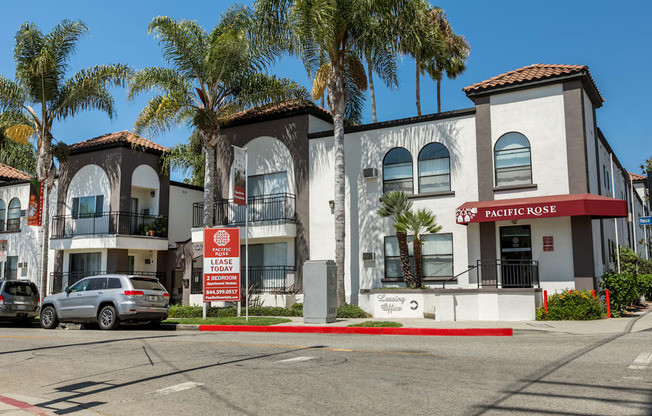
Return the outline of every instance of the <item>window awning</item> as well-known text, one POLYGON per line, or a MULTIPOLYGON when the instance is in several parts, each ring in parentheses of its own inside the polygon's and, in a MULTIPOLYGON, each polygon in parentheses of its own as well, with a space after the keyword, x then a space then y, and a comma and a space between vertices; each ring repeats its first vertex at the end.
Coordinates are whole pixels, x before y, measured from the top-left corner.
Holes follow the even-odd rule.
POLYGON ((623 200, 591 194, 568 194, 551 196, 472 202, 467 202, 456 209, 456 222, 463 225, 475 222, 493 222, 497 221, 570 216, 589 216, 593 218, 611 218, 628 217, 627 202, 623 200))

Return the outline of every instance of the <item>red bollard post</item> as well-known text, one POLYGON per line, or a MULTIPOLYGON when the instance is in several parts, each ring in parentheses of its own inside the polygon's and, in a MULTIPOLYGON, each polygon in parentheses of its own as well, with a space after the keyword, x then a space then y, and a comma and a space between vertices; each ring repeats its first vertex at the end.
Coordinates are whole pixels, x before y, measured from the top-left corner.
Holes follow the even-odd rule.
POLYGON ((573 292, 572 288, 570 291, 569 289, 569 294, 571 294, 571 296, 573 292))
POLYGON ((595 301, 595 290, 592 290, 592 297, 595 301))
POLYGON ((547 290, 545 290, 543 291, 544 297, 544 305, 546 316, 546 320, 548 320, 548 303, 547 290))
POLYGON ((605 290, 606 296, 606 302, 607 314, 607 318, 611 318, 610 300, 609 295, 609 290, 607 289, 605 290))

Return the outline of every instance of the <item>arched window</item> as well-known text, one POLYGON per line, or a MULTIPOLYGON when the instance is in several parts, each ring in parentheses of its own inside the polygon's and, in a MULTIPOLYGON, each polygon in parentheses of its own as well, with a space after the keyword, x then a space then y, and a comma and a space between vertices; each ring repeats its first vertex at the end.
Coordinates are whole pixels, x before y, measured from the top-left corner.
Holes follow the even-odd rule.
POLYGON ((529 141, 523 134, 512 132, 503 135, 495 144, 495 176, 496 186, 505 186, 531 184, 532 180, 531 158, 530 145, 529 141))
POLYGON ((7 221, 7 231, 20 231, 20 214, 21 208, 19 198, 15 198, 10 201, 8 208, 7 221))
POLYGON ((413 194, 413 182, 412 157, 409 151, 404 148, 399 147, 391 150, 386 154, 383 163, 383 193, 394 191, 403 191, 407 194, 413 194))
POLYGON ((418 157, 419 191, 421 193, 448 191, 450 190, 450 157, 449 152, 443 144, 439 143, 430 143, 421 150, 418 157))
POLYGON ((5 202, 2 200, 0 200, 0 231, 5 231, 5 221, 6 209, 5 202))

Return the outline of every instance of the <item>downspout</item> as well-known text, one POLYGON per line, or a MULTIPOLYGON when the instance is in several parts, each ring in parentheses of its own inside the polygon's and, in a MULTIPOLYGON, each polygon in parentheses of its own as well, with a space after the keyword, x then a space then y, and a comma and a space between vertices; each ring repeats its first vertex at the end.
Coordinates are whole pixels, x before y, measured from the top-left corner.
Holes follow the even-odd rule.
MULTIPOLYGON (((619 238, 617 218, 614 218, 615 231, 616 247, 617 272, 619 275, 621 272, 619 253, 619 238)), ((615 184, 613 170, 613 153, 610 153, 610 159, 611 181, 611 187, 612 197, 615 198, 615 184)))
POLYGON ((631 208, 632 216, 631 221, 633 240, 633 247, 634 251, 638 256, 638 245, 636 237, 636 223, 635 225, 636 220, 634 200, 634 193, 633 180, 632 176, 628 174, 630 181, 630 190, 631 208))

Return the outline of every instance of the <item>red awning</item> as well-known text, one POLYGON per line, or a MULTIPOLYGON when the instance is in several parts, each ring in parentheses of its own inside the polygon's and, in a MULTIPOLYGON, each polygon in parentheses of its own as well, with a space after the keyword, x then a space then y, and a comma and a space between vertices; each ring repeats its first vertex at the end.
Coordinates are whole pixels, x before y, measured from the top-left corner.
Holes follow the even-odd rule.
POLYGON ((628 217, 627 203, 623 200, 590 194, 572 194, 570 195, 563 195, 473 202, 467 202, 456 209, 456 220, 458 224, 466 224, 474 222, 492 222, 496 221, 541 218, 573 216, 590 216, 594 218, 628 217))

